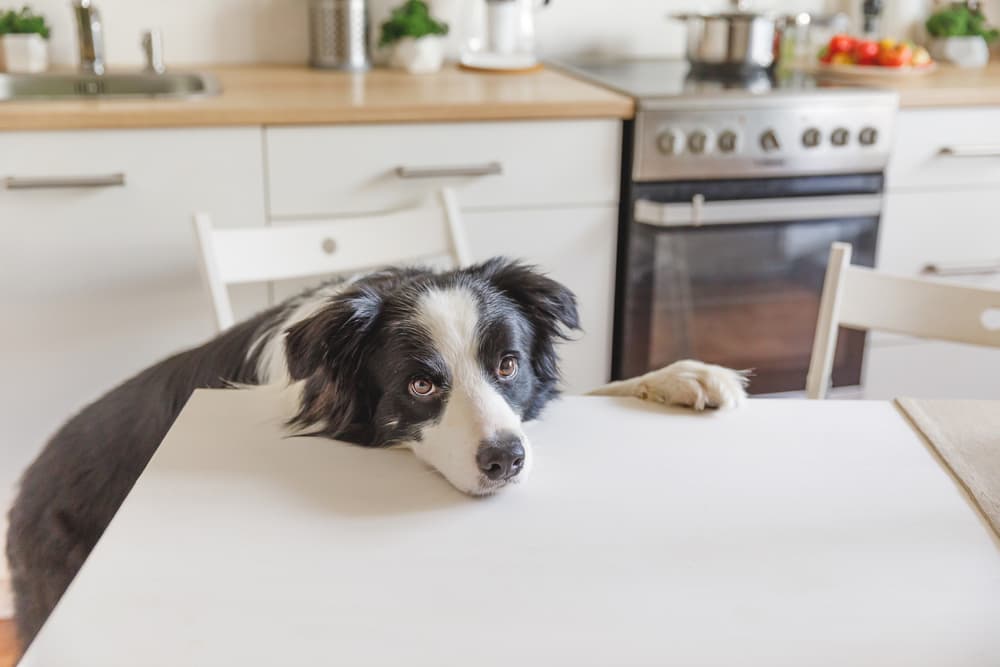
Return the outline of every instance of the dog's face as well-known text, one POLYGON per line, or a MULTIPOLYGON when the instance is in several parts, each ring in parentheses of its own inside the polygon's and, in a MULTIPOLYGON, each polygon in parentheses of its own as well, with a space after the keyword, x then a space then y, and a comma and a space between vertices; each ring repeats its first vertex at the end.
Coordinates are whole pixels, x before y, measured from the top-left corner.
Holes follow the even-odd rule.
POLYGON ((305 430, 372 446, 406 446, 463 492, 480 496, 525 479, 532 465, 532 450, 521 426, 558 393, 558 367, 555 346, 568 330, 579 328, 575 300, 570 290, 530 268, 503 260, 494 261, 442 275, 419 271, 391 271, 373 275, 352 284, 312 316, 288 329, 286 341, 287 362, 291 378, 304 381, 300 410, 293 423, 305 430))

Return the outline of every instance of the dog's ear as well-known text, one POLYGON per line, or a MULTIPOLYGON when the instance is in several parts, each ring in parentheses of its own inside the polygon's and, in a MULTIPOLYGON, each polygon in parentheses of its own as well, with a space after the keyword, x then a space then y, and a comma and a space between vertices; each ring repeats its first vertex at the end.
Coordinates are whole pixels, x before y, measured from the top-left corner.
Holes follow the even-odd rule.
POLYGON ((293 425, 303 428, 319 427, 321 433, 335 437, 345 436, 355 425, 364 421, 364 412, 366 365, 372 349, 373 332, 382 309, 382 297, 367 286, 356 286, 333 298, 313 315, 289 328, 285 338, 286 363, 292 380, 304 381, 299 413, 290 421, 293 425))
POLYGON ((537 268, 502 258, 494 258, 473 269, 516 303, 531 324, 535 334, 533 360, 535 374, 543 381, 556 382, 559 376, 557 357, 555 353, 555 343, 569 338, 569 332, 580 330, 576 297, 567 287, 541 273, 537 268))

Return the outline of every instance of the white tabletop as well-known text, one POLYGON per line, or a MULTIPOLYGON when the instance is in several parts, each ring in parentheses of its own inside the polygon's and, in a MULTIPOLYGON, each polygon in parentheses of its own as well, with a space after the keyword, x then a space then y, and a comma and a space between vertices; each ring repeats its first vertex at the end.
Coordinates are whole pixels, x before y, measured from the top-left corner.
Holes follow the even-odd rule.
POLYGON ((796 665, 999 665, 1000 656, 1000 546, 962 492, 891 403, 755 400, 739 411, 701 415, 620 398, 564 398, 528 429, 538 455, 530 482, 485 500, 463 496, 405 451, 368 450, 319 439, 282 439, 275 398, 266 391, 197 391, 24 660, 25 665, 171 666, 458 665, 796 665))

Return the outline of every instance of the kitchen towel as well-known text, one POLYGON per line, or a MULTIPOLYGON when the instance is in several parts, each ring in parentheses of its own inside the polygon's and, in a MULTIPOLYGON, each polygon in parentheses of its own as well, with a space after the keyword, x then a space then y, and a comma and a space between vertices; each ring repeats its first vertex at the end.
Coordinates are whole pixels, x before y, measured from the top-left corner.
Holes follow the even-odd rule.
POLYGON ((896 402, 921 432, 972 497, 1000 538, 1000 400, 930 400, 907 398, 899 398, 896 402))

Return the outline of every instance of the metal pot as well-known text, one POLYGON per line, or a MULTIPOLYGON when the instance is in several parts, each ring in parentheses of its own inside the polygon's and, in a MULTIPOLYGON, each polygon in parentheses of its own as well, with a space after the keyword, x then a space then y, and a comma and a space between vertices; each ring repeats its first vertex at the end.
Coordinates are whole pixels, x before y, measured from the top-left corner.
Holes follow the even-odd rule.
POLYGON ((769 68, 774 62, 775 19, 771 16, 743 11, 743 3, 734 0, 735 11, 712 14, 677 14, 672 17, 687 24, 687 41, 686 52, 687 58, 694 68, 748 70, 769 68))

